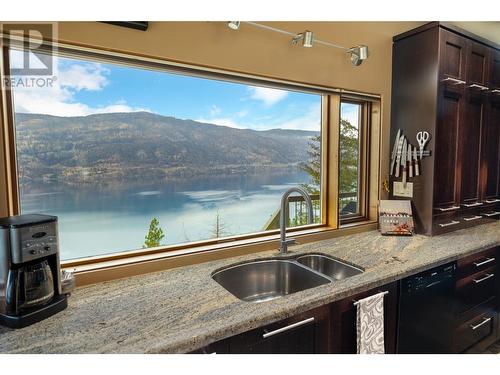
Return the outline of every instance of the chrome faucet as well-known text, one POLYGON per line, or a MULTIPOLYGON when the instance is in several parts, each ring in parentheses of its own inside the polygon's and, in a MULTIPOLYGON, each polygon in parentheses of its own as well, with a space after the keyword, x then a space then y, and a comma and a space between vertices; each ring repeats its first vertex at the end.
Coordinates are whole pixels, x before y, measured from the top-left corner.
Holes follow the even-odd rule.
POLYGON ((286 235, 287 213, 288 213, 287 206, 287 201, 290 194, 296 192, 303 196, 307 206, 308 216, 308 224, 313 223, 313 208, 311 199, 309 195, 306 190, 300 187, 292 187, 286 191, 283 195, 281 199, 280 222, 280 254, 287 254, 288 245, 296 244, 298 242, 293 238, 286 239, 286 235))

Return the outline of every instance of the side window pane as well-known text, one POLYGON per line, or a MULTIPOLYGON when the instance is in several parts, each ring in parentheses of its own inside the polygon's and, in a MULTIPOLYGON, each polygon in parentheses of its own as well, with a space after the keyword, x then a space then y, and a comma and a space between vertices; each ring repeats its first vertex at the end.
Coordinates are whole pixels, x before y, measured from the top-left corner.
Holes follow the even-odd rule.
POLYGON ((360 211, 359 205, 360 191, 360 126, 362 110, 362 105, 358 103, 345 102, 341 102, 340 146, 339 196, 339 202, 340 218, 347 218, 359 215, 360 211))
MULTIPOLYGON (((261 232, 279 228, 280 196, 291 186, 306 186, 314 201, 316 222, 320 222, 321 95, 207 79, 109 63, 99 63, 82 59, 55 57, 57 79, 52 87, 33 88, 13 87, 21 213, 46 213, 58 216, 62 259, 68 259, 261 232)), ((300 199, 292 198, 289 207, 289 226, 305 225, 305 208, 300 199)), ((21 51, 11 50, 11 61, 15 61, 21 51)))

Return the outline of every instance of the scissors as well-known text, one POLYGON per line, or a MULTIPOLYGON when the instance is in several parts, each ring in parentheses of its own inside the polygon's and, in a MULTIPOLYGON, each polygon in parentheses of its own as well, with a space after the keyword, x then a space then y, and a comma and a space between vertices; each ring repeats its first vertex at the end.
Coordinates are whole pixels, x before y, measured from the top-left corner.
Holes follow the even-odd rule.
POLYGON ((420 160, 421 158, 422 160, 423 152, 424 148, 430 137, 429 133, 426 131, 421 131, 417 133, 416 138, 419 145, 420 160))

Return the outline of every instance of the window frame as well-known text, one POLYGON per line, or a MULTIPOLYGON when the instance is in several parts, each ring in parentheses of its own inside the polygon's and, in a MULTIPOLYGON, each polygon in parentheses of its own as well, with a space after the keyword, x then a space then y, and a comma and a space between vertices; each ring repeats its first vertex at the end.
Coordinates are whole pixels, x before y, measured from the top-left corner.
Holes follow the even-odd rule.
MULTIPOLYGON (((358 105, 360 106, 360 110, 358 122, 359 139, 358 146, 359 144, 358 177, 358 192, 357 196, 358 200, 358 208, 356 213, 347 215, 341 216, 339 211, 339 220, 341 225, 353 223, 368 219, 368 197, 367 192, 369 188, 369 179, 367 175, 367 172, 369 168, 369 158, 370 152, 369 148, 370 144, 370 136, 371 136, 369 128, 370 122, 370 113, 371 101, 364 99, 351 96, 341 96, 340 104, 345 103, 358 105)), ((339 193, 339 202, 340 200, 340 191, 339 193)))
MULTIPOLYGON (((313 224, 292 228, 287 228, 287 232, 300 237, 302 242, 306 242, 329 238, 349 232, 376 228, 376 218, 367 215, 345 222, 340 220, 338 206, 339 136, 334 136, 340 132, 340 100, 345 96, 354 100, 374 100, 380 104, 380 96, 369 94, 359 94, 339 89, 286 80, 169 61, 117 51, 105 50, 60 43, 44 42, 44 46, 49 51, 53 44, 57 46, 57 55, 99 62, 116 63, 137 68, 160 70, 166 72, 288 90, 321 95, 321 148, 322 152, 321 185, 321 224, 313 224), (341 224, 349 224, 343 231, 341 224)), ((61 261, 62 268, 77 269, 77 280, 79 285, 130 275, 147 272, 174 266, 201 262, 205 259, 216 259, 267 250, 275 247, 279 237, 279 230, 268 231, 152 248, 118 252, 110 254, 61 261)), ((0 130, 3 136, 0 148, 0 167, 6 178, 6 189, 4 198, 7 204, 6 215, 15 215, 20 213, 13 100, 11 91, 1 87, 1 125, 0 130)), ((14 41, 3 38, 0 41, 1 54, 0 77, 9 76, 9 48, 20 46, 14 41)), ((372 174, 366 162, 365 169, 359 174, 364 174, 364 185, 369 186, 372 174)), ((369 150, 369 137, 364 137, 365 149, 369 150)), ((368 101, 366 101, 365 115, 369 118, 368 101)), ((368 189, 364 189, 365 202, 368 202, 368 189)))

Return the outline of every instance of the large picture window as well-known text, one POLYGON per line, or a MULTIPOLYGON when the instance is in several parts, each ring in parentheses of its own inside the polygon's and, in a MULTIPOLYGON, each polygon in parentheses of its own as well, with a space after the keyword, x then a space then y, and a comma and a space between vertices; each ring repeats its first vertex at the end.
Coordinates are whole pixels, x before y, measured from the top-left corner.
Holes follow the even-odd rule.
MULTIPOLYGON (((51 88, 12 88, 13 99, 20 213, 44 213, 58 216, 62 259, 71 259, 155 247, 218 239, 274 230, 279 227, 280 197, 289 187, 303 185, 313 197, 315 223, 322 224, 321 178, 322 174, 322 96, 317 94, 210 79, 111 63, 99 63, 80 58, 56 57, 57 80, 51 88)), ((305 225, 305 208, 299 199, 291 199, 289 206, 289 226, 305 225)), ((341 180, 341 194, 356 192, 355 174, 360 170, 352 170, 349 161, 348 184, 341 180)), ((10 65, 14 67, 21 52, 10 49, 10 65)))

